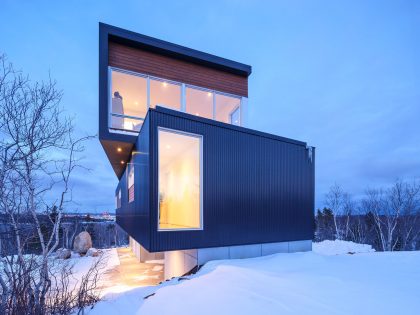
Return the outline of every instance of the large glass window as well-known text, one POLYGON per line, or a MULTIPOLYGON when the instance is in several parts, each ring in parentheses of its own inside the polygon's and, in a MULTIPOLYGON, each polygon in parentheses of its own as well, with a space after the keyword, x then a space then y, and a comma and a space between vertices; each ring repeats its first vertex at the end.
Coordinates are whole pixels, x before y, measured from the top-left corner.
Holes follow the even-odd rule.
POLYGON ((149 107, 155 108, 157 105, 171 109, 177 110, 181 110, 194 115, 227 123, 237 125, 241 125, 240 117, 241 103, 241 98, 224 94, 220 92, 204 89, 206 88, 195 87, 146 75, 132 73, 127 71, 110 68, 111 69, 110 104, 110 128, 116 130, 139 132, 149 107))
POLYGON ((216 110, 215 119, 222 122, 231 124, 240 125, 239 116, 240 98, 225 95, 221 94, 216 94, 216 110))
POLYGON ((202 137, 197 135, 188 134, 166 129, 158 129, 158 141, 159 203, 159 218, 158 225, 160 230, 202 229, 202 197, 201 193, 202 179, 201 158, 202 137))
POLYGON ((139 131, 143 120, 147 111, 147 82, 146 78, 129 74, 116 71, 112 71, 111 80, 111 128, 122 130, 139 131))
POLYGON ((150 107, 154 107, 157 105, 168 108, 177 110, 181 110, 181 85, 153 79, 150 79, 150 107))
POLYGON ((204 90, 194 88, 190 87, 186 87, 186 112, 194 115, 206 118, 213 119, 213 98, 214 96, 212 92, 204 90))

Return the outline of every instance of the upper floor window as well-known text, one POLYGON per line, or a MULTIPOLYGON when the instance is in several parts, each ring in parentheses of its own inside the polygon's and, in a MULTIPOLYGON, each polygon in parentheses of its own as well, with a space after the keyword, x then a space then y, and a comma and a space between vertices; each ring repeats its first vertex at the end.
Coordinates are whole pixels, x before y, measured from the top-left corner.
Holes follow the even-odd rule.
POLYGON ((240 107, 237 107, 237 108, 230 112, 229 117, 229 123, 240 126, 241 125, 240 118, 240 107))
POLYGON ((199 87, 192 86, 167 80, 161 79, 146 75, 138 74, 127 71, 110 68, 110 119, 109 127, 113 130, 139 132, 146 114, 149 107, 161 106, 171 109, 183 111, 194 115, 219 121, 230 124, 241 125, 240 117, 241 97, 231 95, 199 87))
POLYGON ((167 82, 162 80, 150 79, 150 106, 154 108, 156 106, 160 106, 172 109, 179 110, 181 109, 181 84, 176 84, 167 82))
POLYGON ((186 87, 186 112, 202 117, 206 118, 213 119, 214 101, 214 95, 211 91, 190 87, 186 87))
POLYGON ((221 94, 216 94, 215 119, 223 122, 236 125, 240 125, 240 106, 241 102, 240 98, 234 97, 229 96, 221 94))
POLYGON ((111 118, 110 127, 119 130, 124 130, 139 131, 142 124, 142 122, 147 111, 147 82, 146 78, 115 71, 112 71, 111 80, 112 80, 111 89, 111 118))

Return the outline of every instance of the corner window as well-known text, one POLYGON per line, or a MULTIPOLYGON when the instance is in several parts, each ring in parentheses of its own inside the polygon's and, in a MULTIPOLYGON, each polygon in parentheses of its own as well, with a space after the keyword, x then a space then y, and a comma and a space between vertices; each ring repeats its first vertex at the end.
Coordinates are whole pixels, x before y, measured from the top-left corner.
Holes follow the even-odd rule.
POLYGON ((216 94, 216 108, 215 119, 222 122, 236 125, 240 125, 239 116, 239 110, 241 101, 240 98, 229 96, 222 94, 216 94))
POLYGON ((232 111, 229 115, 230 119, 229 120, 230 124, 236 125, 239 126, 241 125, 240 120, 240 108, 238 107, 232 111))
POLYGON ((165 107, 170 109, 181 110, 181 85, 159 80, 154 79, 150 79, 150 107, 155 108, 153 107, 160 106, 165 107))
POLYGON ((185 133, 167 129, 158 128, 158 174, 159 212, 158 227, 159 230, 177 230, 202 229, 202 136, 193 134, 185 133))
POLYGON ((213 119, 213 101, 214 93, 209 91, 190 87, 186 87, 186 112, 194 115, 206 118, 213 119))
POLYGON ((128 202, 130 202, 134 201, 134 165, 131 161, 128 165, 128 178, 127 182, 128 192, 128 202))
POLYGON ((110 125, 111 129, 134 131, 139 131, 147 111, 147 80, 143 77, 112 70, 111 73, 111 95, 110 114, 111 118, 110 125))

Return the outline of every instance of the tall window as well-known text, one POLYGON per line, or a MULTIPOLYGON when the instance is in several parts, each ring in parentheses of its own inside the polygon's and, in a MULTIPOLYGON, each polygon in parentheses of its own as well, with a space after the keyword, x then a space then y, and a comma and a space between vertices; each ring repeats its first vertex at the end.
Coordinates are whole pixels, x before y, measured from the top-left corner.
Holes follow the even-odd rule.
POLYGON ((241 101, 240 98, 229 96, 222 94, 216 94, 216 108, 215 119, 219 121, 227 123, 236 125, 240 125, 240 120, 239 110, 241 101))
POLYGON ((158 140, 159 204, 159 230, 202 229, 202 196, 201 192, 202 184, 202 169, 201 165, 202 137, 198 135, 188 134, 172 130, 162 129, 158 129, 158 140))
POLYGON ((181 110, 181 85, 153 79, 150 79, 150 107, 154 107, 157 105, 168 108, 177 110, 181 110))
POLYGON ((127 182, 128 192, 128 202, 130 202, 134 201, 134 193, 135 195, 134 186, 134 165, 131 161, 128 165, 128 178, 127 182))
POLYGON ((121 189, 118 189, 118 191, 115 197, 116 205, 116 209, 119 209, 121 206, 121 189))
POLYGON ((214 94, 213 92, 190 87, 186 87, 186 112, 198 116, 206 118, 213 119, 213 100, 214 94))
POLYGON ((120 130, 139 131, 147 111, 147 82, 146 78, 116 71, 112 71, 111 80, 112 78, 111 97, 111 118, 110 127, 114 129, 120 130))

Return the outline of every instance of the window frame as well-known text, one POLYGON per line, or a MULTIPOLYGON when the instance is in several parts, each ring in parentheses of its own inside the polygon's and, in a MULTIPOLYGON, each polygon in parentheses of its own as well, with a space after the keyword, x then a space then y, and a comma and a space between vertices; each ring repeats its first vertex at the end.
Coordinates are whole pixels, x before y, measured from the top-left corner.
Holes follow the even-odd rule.
POLYGON ((180 130, 158 126, 156 132, 157 130, 157 146, 156 144, 157 152, 156 157, 157 163, 157 167, 156 171, 157 175, 157 232, 171 232, 194 231, 200 231, 204 230, 204 220, 203 213, 204 215, 203 206, 203 176, 204 178, 203 169, 203 147, 204 139, 203 135, 194 133, 187 132, 180 130), (200 195, 199 209, 200 213, 200 228, 192 228, 170 229, 161 229, 159 220, 160 214, 160 204, 159 200, 160 188, 159 163, 159 147, 160 135, 159 131, 168 132, 181 135, 193 137, 199 139, 199 179, 200 187, 199 191, 200 195))

